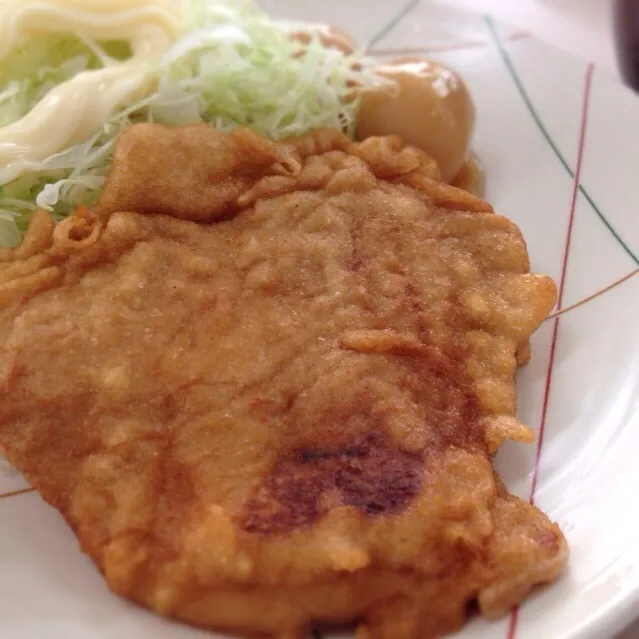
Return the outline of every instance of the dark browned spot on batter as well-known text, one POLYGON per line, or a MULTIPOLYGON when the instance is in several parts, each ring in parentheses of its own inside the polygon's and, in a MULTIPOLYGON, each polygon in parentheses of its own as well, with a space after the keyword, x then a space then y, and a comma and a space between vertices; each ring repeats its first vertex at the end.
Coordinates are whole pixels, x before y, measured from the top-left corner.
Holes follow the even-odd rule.
POLYGON ((297 527, 309 525, 328 511, 325 498, 333 491, 343 505, 353 506, 369 516, 399 511, 420 491, 423 460, 422 455, 394 448, 386 438, 377 433, 370 433, 344 446, 301 450, 278 464, 260 493, 254 497, 248 505, 241 524, 244 529, 253 533, 282 533, 297 527))
MULTIPOLYGON (((361 353, 363 357, 383 358, 394 371, 402 370, 392 381, 411 403, 420 407, 422 422, 414 425, 425 444, 420 452, 409 452, 402 442, 388 436, 392 429, 387 416, 374 412, 385 391, 362 376, 351 388, 344 388, 342 396, 316 410, 312 415, 300 417, 309 420, 321 443, 288 453, 277 462, 243 510, 238 524, 247 532, 263 534, 282 534, 297 528, 311 525, 333 508, 340 505, 352 506, 369 516, 396 513, 406 508, 421 490, 424 473, 436 465, 435 461, 448 449, 455 448, 487 455, 481 407, 467 372, 468 346, 463 332, 464 320, 456 300, 452 297, 446 310, 450 329, 438 328, 433 339, 428 320, 428 310, 416 292, 408 291, 405 304, 415 306, 410 312, 420 320, 411 337, 420 346, 409 351, 361 353)), ((367 342, 381 331, 367 331, 363 341, 367 342)))

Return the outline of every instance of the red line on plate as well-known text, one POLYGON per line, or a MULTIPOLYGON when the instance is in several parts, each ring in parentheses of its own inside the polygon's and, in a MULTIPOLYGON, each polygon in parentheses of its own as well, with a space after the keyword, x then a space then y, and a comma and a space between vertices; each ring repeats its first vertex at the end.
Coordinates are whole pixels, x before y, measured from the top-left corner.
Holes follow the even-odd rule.
POLYGON ((26 494, 34 491, 35 489, 31 487, 27 488, 16 490, 9 492, 1 494, 0 495, 0 499, 2 499, 17 496, 24 494, 26 494))
POLYGON ((519 614, 518 616, 519 610, 518 606, 512 610, 510 617, 507 634, 507 639, 514 639, 516 634, 518 622, 519 614))
MULTIPOLYGON (((400 48, 378 49, 373 48, 367 51, 367 55, 378 56, 405 55, 414 55, 439 53, 484 47, 490 44, 490 39, 489 40, 461 41, 427 47, 416 47, 400 48)), ((501 38, 505 42, 509 42, 524 39, 531 36, 530 32, 522 31, 517 31, 501 38)))
MULTIPOLYGON (((576 207, 579 191, 580 177, 584 154, 588 120, 590 98, 594 65, 590 63, 586 70, 582 103, 581 121, 578 145, 577 160, 574 177, 569 219, 566 235, 558 294, 557 310, 561 310, 562 306, 569 261, 576 207)), ((534 505, 540 467, 547 417, 556 351, 558 339, 558 333, 560 317, 555 317, 553 325, 553 330, 545 385, 541 419, 534 466, 529 497, 529 502, 534 505)), ((507 639, 515 639, 518 622, 518 608, 515 608, 511 614, 507 635, 507 639)))
POLYGON ((637 268, 603 288, 583 299, 565 308, 555 311, 548 316, 545 321, 551 320, 566 313, 577 309, 596 299, 619 286, 632 278, 639 273, 639 268, 637 268))
MULTIPOLYGON (((589 63, 586 71, 579 138, 577 160, 573 184, 570 213, 566 237, 558 295, 557 309, 561 310, 563 306, 563 300, 567 275, 576 207, 579 191, 580 177, 584 154, 588 119, 591 88, 594 65, 589 63)), ((529 498, 530 503, 534 504, 539 472, 546 422, 558 335, 559 317, 554 320, 553 331, 544 396, 541 421, 535 463, 529 498)))

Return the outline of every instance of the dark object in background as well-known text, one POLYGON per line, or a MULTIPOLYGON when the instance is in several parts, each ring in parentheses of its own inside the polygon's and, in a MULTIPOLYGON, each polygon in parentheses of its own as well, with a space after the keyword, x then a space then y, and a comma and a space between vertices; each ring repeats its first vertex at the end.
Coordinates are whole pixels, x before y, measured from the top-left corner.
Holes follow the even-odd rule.
POLYGON ((639 0, 615 0, 615 36, 618 62, 624 81, 632 87, 635 91, 639 92, 639 0))

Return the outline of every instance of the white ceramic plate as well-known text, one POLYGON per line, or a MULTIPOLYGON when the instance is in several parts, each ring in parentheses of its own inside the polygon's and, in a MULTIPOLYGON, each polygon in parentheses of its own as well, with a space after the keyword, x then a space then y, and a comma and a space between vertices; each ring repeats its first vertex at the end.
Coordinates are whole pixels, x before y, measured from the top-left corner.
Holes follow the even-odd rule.
MULTIPOLYGON (((551 274, 561 286, 561 308, 567 309, 638 270, 639 224, 636 201, 639 128, 639 102, 631 93, 587 63, 572 58, 513 29, 495 25, 480 16, 457 13, 439 5, 414 0, 406 5, 388 0, 268 0, 263 3, 275 15, 330 22, 346 29, 363 44, 369 42, 380 56, 405 53, 433 56, 460 70, 471 87, 479 111, 475 147, 489 174, 489 197, 497 211, 515 220, 525 232, 535 270, 551 274)), ((606 639, 639 613, 639 512, 636 495, 639 489, 639 345, 636 318, 639 313, 639 275, 544 324, 535 337, 533 361, 519 376, 520 418, 538 430, 536 446, 507 445, 500 454, 498 465, 512 492, 531 499, 563 527, 572 551, 570 569, 559 583, 535 595, 514 615, 497 623, 474 621, 458 636, 476 639, 606 639)), ((11 639, 189 639, 214 635, 173 624, 112 596, 91 563, 77 551, 77 542, 58 515, 33 493, 0 498, 0 637, 11 639)), ((22 479, 0 464, 0 495, 26 487, 22 479)))

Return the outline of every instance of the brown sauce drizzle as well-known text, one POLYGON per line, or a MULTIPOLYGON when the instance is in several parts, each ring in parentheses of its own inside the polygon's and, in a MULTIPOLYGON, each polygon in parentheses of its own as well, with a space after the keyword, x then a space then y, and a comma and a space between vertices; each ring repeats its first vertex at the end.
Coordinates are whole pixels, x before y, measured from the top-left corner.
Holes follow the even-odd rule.
POLYGON ((471 156, 451 183, 451 185, 459 188, 467 192, 480 198, 484 198, 486 191, 486 175, 484 170, 476 155, 472 152, 471 156))

